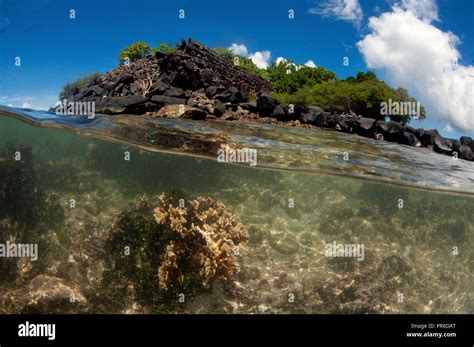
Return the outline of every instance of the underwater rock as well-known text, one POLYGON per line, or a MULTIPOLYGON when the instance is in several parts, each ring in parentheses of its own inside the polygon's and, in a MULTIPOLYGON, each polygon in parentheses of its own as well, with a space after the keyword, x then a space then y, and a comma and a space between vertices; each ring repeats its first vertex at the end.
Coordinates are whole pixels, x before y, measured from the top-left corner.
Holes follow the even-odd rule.
POLYGON ((159 111, 148 114, 153 117, 168 118, 196 119, 194 120, 200 119, 204 119, 207 117, 207 113, 200 109, 186 105, 167 105, 169 106, 162 107, 159 111))
POLYGON ((32 314, 87 313, 89 304, 86 298, 81 291, 74 287, 67 284, 60 278, 46 275, 39 275, 32 279, 26 288, 21 288, 8 294, 5 300, 6 306, 13 310, 13 312, 25 314, 32 314))
POLYGON ((160 288, 167 290, 171 284, 176 281, 183 283, 185 271, 197 274, 201 279, 204 287, 208 287, 216 280, 226 283, 232 281, 239 270, 239 264, 236 256, 238 244, 248 242, 248 234, 243 225, 237 222, 232 214, 228 212, 223 204, 206 197, 199 197, 193 200, 188 200, 185 204, 186 208, 174 207, 169 197, 163 194, 160 197, 160 206, 156 208, 154 212, 157 223, 164 226, 174 234, 174 239, 168 244, 163 263, 159 269, 160 279, 160 288))
POLYGON ((298 251, 300 246, 297 238, 291 234, 285 233, 280 233, 276 235, 273 235, 270 239, 270 243, 273 249, 285 255, 290 255, 294 254, 298 251))

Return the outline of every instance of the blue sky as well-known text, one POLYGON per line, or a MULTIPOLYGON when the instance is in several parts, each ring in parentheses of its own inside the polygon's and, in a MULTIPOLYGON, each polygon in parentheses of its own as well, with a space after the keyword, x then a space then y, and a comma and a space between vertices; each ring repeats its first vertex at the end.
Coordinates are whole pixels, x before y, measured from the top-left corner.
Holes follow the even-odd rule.
MULTIPOLYGON (((131 43, 140 40, 149 42, 153 47, 162 42, 175 43, 184 38, 191 37, 211 47, 228 47, 233 43, 245 46, 250 57, 257 52, 271 51, 270 61, 282 56, 301 64, 310 60, 335 72, 342 78, 367 70, 370 65, 378 76, 396 87, 401 84, 419 98, 433 116, 419 125, 426 128, 434 127, 449 136, 457 136, 461 133, 472 134, 474 127, 465 114, 470 114, 471 106, 466 108, 462 117, 446 109, 451 109, 433 97, 433 92, 425 93, 427 81, 416 83, 421 78, 407 79, 415 70, 400 71, 392 67, 398 64, 386 58, 396 52, 413 51, 412 46, 393 48, 392 33, 380 32, 369 24, 369 17, 379 18, 383 28, 397 25, 397 21, 426 32, 427 38, 433 32, 439 41, 448 40, 448 31, 457 36, 457 43, 447 42, 451 56, 439 56, 439 62, 449 61, 450 57, 459 54, 458 66, 465 67, 462 77, 471 72, 474 64, 473 0, 419 0, 423 6, 413 5, 413 0, 385 0, 263 1, 211 1, 157 0, 153 1, 27 0, 0 0, 0 104, 44 108, 55 103, 58 94, 64 84, 93 71, 106 72, 118 65, 118 52, 131 43), (372 47, 391 48, 390 54, 380 56, 372 47), (185 20, 178 18, 178 9, 185 9, 185 20), (288 9, 294 9, 295 19, 288 19, 288 9), (76 19, 69 19, 70 8, 76 11, 76 19), (408 16, 409 11, 417 15, 421 23, 408 16), (346 55, 350 60, 349 66, 343 66, 343 59, 346 55), (15 66, 15 57, 21 57, 21 66, 15 66), (397 15, 394 6, 399 6, 402 12, 397 15)), ((472 86, 471 80, 463 78, 459 86, 463 106, 471 93, 465 89, 472 86)), ((453 73, 447 82, 445 77, 438 83, 449 85, 448 90, 453 90, 451 80, 459 82, 459 74, 453 73)), ((436 90, 441 95, 451 104, 451 96, 436 90)), ((424 67, 432 59, 426 56, 420 65, 424 67)), ((408 55, 405 61, 408 65, 412 59, 408 55)))

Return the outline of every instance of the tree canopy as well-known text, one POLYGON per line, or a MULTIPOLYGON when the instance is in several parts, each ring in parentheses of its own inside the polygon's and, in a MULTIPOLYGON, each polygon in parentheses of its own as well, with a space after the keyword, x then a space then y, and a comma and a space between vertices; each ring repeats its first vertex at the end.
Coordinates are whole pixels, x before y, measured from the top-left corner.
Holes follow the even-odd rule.
POLYGON ((130 62, 138 60, 144 58, 148 55, 151 54, 151 49, 149 44, 145 42, 141 41, 132 44, 122 50, 119 54, 119 58, 121 62, 125 62, 128 58, 130 62))

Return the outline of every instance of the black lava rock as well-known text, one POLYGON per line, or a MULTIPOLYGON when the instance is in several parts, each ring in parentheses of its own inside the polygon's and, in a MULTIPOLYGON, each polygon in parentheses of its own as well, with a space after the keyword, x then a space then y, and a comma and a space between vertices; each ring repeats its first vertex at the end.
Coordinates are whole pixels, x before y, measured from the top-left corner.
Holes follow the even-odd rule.
POLYGON ((272 113, 276 106, 280 104, 280 102, 274 98, 270 96, 264 95, 265 96, 260 96, 257 100, 257 105, 256 103, 258 113, 263 116, 271 116, 272 113))
POLYGON ((222 116, 225 112, 225 107, 223 103, 219 100, 216 100, 214 108, 214 115, 218 117, 222 116))

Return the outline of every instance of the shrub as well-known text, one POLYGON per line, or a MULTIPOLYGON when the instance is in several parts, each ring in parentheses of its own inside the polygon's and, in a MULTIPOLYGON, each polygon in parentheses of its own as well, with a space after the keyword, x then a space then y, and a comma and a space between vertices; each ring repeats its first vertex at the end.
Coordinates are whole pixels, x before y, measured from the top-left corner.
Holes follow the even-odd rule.
POLYGON ((76 89, 80 89, 86 86, 93 81, 100 78, 102 74, 98 72, 94 72, 92 73, 80 78, 73 82, 66 84, 63 88, 59 94, 59 98, 62 99, 66 99, 73 94, 76 89))
POLYGON ((152 53, 161 52, 159 53, 169 54, 174 52, 178 49, 177 48, 176 46, 165 43, 161 43, 156 47, 152 49, 152 53))

